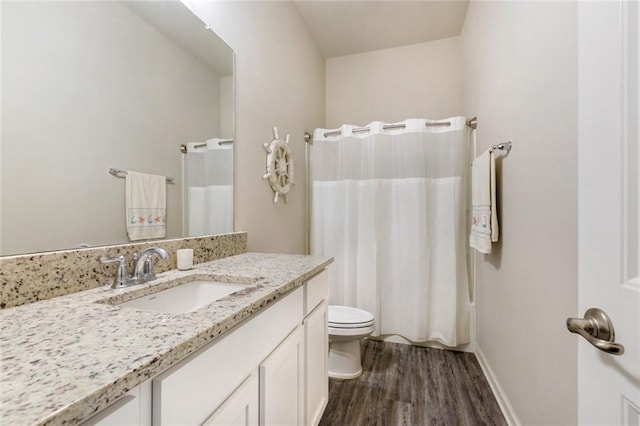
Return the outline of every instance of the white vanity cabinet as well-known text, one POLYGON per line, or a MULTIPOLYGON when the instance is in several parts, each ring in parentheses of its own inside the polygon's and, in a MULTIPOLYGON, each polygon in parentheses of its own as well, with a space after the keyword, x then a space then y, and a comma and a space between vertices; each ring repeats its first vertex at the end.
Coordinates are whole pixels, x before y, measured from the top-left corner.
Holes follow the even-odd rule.
POLYGON ((302 321, 303 305, 303 288, 300 287, 223 335, 210 344, 153 379, 153 426, 180 425, 199 425, 206 421, 239 387, 302 321))
POLYGON ((121 425, 248 425, 309 426, 318 424, 327 402, 328 393, 327 272, 323 271, 301 286, 156 377, 142 384, 110 407, 87 421, 86 424, 121 425))

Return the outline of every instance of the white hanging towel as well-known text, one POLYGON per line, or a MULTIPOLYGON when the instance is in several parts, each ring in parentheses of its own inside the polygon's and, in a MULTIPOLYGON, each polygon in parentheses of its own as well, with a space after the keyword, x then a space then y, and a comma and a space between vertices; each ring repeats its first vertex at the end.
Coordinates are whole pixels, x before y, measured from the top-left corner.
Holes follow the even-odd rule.
POLYGON ((131 241, 158 238, 164 238, 166 235, 166 177, 128 171, 126 177, 126 204, 127 232, 131 241))
POLYGON ((492 247, 492 242, 497 242, 499 233, 497 213, 496 198, 495 157, 491 150, 487 150, 473 161, 472 170, 472 222, 470 238, 470 246, 476 249, 479 253, 486 254, 491 253, 492 247))

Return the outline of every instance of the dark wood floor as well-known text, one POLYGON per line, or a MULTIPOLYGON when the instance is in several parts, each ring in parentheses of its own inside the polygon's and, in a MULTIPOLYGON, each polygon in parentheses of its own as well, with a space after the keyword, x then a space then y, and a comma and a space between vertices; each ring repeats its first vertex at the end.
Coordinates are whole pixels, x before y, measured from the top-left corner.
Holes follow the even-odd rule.
POLYGON ((328 405, 319 425, 327 426, 378 425, 382 426, 407 425, 507 425, 499 407, 474 354, 367 340, 361 343, 363 363, 363 373, 359 378, 351 380, 330 380, 328 405))

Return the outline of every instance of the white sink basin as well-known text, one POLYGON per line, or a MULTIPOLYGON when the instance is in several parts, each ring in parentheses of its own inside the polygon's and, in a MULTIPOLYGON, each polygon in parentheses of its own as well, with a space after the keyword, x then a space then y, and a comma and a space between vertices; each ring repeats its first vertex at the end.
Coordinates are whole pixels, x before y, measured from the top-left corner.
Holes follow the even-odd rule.
POLYGON ((206 280, 196 280, 187 283, 148 295, 120 304, 119 306, 164 313, 174 313, 176 314, 190 312, 224 297, 247 287, 245 284, 231 283, 206 280))

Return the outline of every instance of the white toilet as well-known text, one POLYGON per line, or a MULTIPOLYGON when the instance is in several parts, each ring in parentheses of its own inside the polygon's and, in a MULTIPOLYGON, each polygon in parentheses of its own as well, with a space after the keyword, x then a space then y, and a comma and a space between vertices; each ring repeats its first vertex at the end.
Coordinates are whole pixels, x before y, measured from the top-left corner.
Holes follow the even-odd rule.
POLYGON ((328 309, 329 357, 329 377, 340 379, 350 379, 358 377, 362 373, 360 344, 360 340, 374 332, 374 316, 369 312, 356 308, 344 306, 330 305, 328 309))

